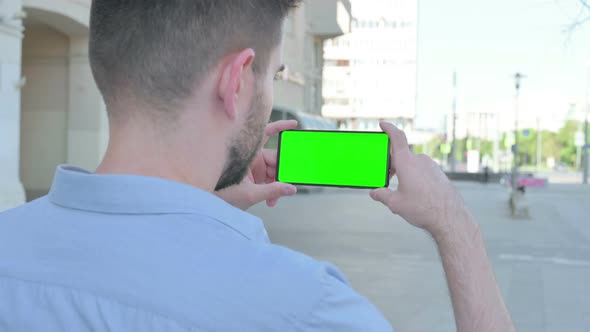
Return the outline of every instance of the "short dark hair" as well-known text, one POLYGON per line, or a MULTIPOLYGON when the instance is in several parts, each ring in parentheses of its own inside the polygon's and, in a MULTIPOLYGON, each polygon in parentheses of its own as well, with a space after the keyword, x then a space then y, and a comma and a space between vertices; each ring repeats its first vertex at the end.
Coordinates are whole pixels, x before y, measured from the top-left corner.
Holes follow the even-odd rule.
POLYGON ((278 45, 282 32, 282 24, 290 9, 295 7, 303 0, 93 0, 91 10, 89 56, 94 77, 107 105, 123 94, 142 101, 159 110, 166 110, 174 107, 191 93, 200 80, 224 55, 249 47, 254 48, 256 55, 253 67, 256 73, 264 72, 267 67, 272 49, 278 45))

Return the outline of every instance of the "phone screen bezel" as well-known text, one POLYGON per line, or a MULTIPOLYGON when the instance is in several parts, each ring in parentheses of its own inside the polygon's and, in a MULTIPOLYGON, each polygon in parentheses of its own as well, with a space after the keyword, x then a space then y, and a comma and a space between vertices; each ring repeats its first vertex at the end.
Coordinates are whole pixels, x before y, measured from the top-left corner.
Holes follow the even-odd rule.
MULTIPOLYGON (((388 187, 390 183, 391 161, 391 141, 388 137, 387 160, 387 168, 385 176, 385 185, 382 187, 374 187, 347 185, 316 184, 308 183, 297 183, 287 182, 290 184, 303 186, 326 187, 342 188, 363 189, 375 189, 379 188, 388 187)), ((282 134, 285 132, 311 132, 334 133, 338 134, 339 133, 367 134, 374 134, 387 135, 383 132, 371 131, 356 131, 334 130, 288 130, 280 133, 278 139, 277 156, 277 160, 276 173, 275 175, 276 181, 279 181, 280 159, 281 148, 282 134)))

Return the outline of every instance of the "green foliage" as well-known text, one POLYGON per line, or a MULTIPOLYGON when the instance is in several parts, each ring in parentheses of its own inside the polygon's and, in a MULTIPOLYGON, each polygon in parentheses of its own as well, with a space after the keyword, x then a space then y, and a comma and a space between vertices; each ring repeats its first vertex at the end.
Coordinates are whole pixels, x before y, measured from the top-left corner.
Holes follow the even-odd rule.
POLYGON ((434 158, 441 159, 443 156, 440 150, 440 145, 444 143, 444 138, 439 135, 432 138, 431 140, 424 144, 418 145, 413 146, 413 152, 417 154, 425 154, 430 156, 434 158))
POLYGON ((541 136, 542 140, 542 145, 543 161, 550 157, 554 158, 557 160, 559 159, 561 148, 557 140, 557 134, 552 132, 547 131, 543 131, 541 136))
POLYGON ((557 134, 557 141, 560 147, 560 160, 565 163, 571 166, 575 165, 576 161, 576 155, 577 149, 574 141, 576 133, 580 124, 576 121, 570 120, 560 130, 557 134))
MULTIPOLYGON (((576 133, 582 124, 577 121, 570 120, 556 133, 548 131, 543 131, 540 133, 542 150, 541 161, 546 162, 548 158, 554 158, 556 162, 562 162, 570 166, 575 166, 577 155, 577 149, 574 141, 576 133)), ((519 133, 519 159, 521 165, 535 165, 537 154, 537 140, 539 133, 533 129, 528 129, 529 135, 525 137, 522 130, 519 133)), ((479 150, 481 157, 486 155, 493 156, 494 150, 494 142, 489 140, 480 140, 476 138, 463 138, 456 141, 456 160, 459 162, 466 162, 466 152, 470 144, 472 149, 479 150)), ((444 141, 444 137, 438 136, 427 143, 423 145, 415 147, 415 152, 420 153, 424 153, 438 159, 442 159, 442 155, 439 148, 444 141)), ((510 147, 506 148, 504 145, 508 135, 504 133, 502 139, 498 144, 500 150, 510 149, 510 147)))

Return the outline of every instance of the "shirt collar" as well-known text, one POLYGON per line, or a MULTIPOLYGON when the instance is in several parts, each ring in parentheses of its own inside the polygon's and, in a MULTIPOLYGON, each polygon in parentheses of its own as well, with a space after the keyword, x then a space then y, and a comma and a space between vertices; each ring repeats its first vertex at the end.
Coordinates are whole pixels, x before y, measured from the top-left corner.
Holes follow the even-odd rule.
POLYGON ((57 167, 53 183, 48 198, 54 204, 68 208, 99 213, 120 214, 194 214, 207 216, 223 224, 251 240, 268 242, 268 236, 261 219, 232 206, 213 194, 192 186, 159 178, 133 175, 101 175, 93 173, 79 167, 67 165, 62 165, 57 167))

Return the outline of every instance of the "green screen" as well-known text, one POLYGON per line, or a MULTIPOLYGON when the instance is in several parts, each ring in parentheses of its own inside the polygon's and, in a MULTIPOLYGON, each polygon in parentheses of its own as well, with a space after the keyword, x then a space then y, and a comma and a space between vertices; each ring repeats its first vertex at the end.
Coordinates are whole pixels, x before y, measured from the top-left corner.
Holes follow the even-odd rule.
POLYGON ((315 185, 376 188, 386 186, 388 182, 389 137, 383 133, 361 132, 296 131, 286 131, 281 133, 279 145, 279 160, 277 176, 278 181, 287 183, 315 185))

